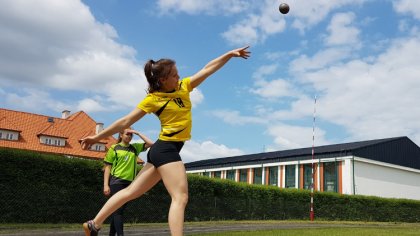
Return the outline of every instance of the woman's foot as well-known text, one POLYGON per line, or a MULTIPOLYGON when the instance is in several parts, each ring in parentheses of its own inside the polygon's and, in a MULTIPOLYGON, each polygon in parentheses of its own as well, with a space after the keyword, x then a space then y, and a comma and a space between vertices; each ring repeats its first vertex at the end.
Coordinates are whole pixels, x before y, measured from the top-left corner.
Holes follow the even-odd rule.
POLYGON ((93 220, 89 220, 91 221, 88 221, 83 224, 83 228, 85 233, 85 236, 98 236, 98 231, 101 229, 96 228, 95 224, 93 220))

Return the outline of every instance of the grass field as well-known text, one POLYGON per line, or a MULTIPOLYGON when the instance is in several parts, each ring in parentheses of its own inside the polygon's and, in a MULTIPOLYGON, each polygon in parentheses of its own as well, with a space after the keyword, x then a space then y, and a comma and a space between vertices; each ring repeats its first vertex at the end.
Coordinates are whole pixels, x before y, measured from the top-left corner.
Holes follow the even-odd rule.
POLYGON ((339 228, 327 228, 305 229, 288 229, 274 230, 252 231, 245 231, 223 232, 209 233, 187 234, 193 236, 218 236, 216 235, 225 236, 275 236, 279 235, 286 236, 299 236, 303 235, 308 236, 353 236, 357 235, 368 236, 394 236, 407 235, 416 236, 420 235, 420 227, 398 227, 376 228, 339 228))
MULTIPOLYGON (((286 229, 258 230, 247 230, 223 232, 205 233, 198 233, 188 234, 186 235, 199 236, 214 236, 218 235, 229 236, 275 236, 279 235, 292 236, 304 235, 315 236, 352 236, 356 235, 369 236, 386 236, 415 235, 420 236, 420 223, 394 223, 372 222, 351 222, 329 221, 317 221, 313 222, 305 221, 280 221, 276 224, 283 225, 286 229)), ((272 221, 263 221, 257 223, 263 225, 273 223, 272 221)), ((233 221, 232 224, 236 224, 233 221)))
MULTIPOLYGON (((308 221, 214 221, 210 222, 185 222, 185 235, 196 236, 214 236, 218 235, 233 236, 267 236, 284 235, 288 236, 303 235, 315 236, 322 235, 332 236, 336 235, 342 236, 365 235, 369 236, 420 235, 420 223, 394 223, 372 222, 354 222, 332 221, 316 221, 312 222, 308 221)), ((0 235, 54 235, 54 232, 60 232, 60 235, 78 235, 79 231, 81 234, 81 224, 0 224, 0 235)), ((152 224, 125 224, 125 230, 128 235, 152 235, 157 236, 164 235, 168 235, 168 228, 166 223, 152 224)), ((100 235, 107 235, 109 227, 108 225, 104 225, 100 235)))

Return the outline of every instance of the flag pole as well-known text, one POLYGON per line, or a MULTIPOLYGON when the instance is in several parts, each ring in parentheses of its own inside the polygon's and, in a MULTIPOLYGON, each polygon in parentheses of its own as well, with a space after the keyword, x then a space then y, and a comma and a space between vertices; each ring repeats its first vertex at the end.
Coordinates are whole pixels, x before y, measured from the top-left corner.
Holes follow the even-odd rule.
POLYGON ((310 221, 313 221, 314 219, 314 206, 313 208, 314 203, 313 199, 314 193, 314 157, 315 153, 314 151, 315 133, 315 128, 316 110, 316 101, 317 99, 315 94, 314 101, 313 122, 312 142, 312 172, 311 185, 310 204, 310 221))

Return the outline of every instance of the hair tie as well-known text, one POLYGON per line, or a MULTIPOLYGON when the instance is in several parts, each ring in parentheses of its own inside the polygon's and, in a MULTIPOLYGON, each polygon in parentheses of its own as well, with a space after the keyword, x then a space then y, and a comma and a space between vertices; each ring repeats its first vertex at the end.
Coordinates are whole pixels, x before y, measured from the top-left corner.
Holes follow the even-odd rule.
POLYGON ((154 60, 150 60, 151 64, 151 74, 152 78, 154 75, 153 70, 153 66, 155 63, 155 61, 154 60))

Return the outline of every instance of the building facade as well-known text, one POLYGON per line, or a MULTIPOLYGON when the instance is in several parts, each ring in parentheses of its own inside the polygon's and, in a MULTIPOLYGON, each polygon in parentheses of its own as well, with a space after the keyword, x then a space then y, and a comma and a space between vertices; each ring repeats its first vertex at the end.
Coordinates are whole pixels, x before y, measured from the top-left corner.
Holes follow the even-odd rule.
POLYGON ((103 159, 109 147, 117 141, 112 136, 102 140, 87 150, 82 149, 79 141, 84 137, 100 132, 103 128, 103 124, 96 122, 83 111, 72 114, 66 110, 62 112, 61 117, 54 117, 24 112, 5 109, 0 108, 0 147, 35 151, 45 153, 59 154, 71 157, 77 157, 93 159, 103 159))
POLYGON ((250 184, 272 185, 281 188, 311 189, 313 177, 313 186, 315 191, 365 195, 393 198, 403 198, 420 200, 420 148, 407 137, 391 138, 315 147, 313 156, 311 148, 306 148, 263 153, 214 159, 186 163, 187 172, 217 178, 228 179, 238 182, 244 182, 250 184))

